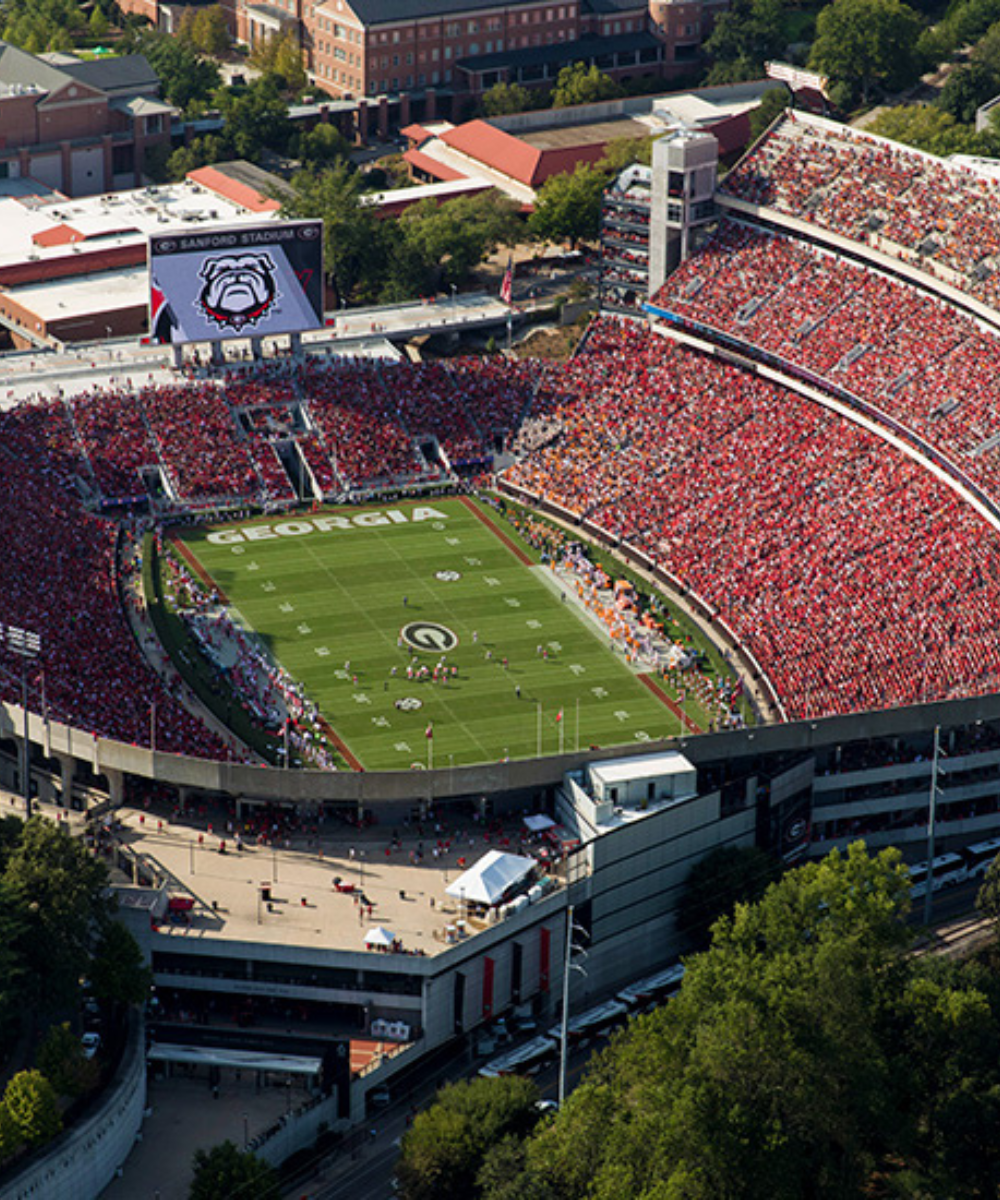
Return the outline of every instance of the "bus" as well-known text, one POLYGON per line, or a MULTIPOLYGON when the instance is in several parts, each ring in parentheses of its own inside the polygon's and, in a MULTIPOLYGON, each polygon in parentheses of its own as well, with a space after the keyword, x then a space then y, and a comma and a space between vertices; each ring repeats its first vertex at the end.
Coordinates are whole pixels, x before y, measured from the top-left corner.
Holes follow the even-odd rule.
POLYGON ((926 861, 911 865, 909 869, 911 883, 910 892, 912 898, 916 899, 926 895, 929 876, 932 880, 932 891, 936 892, 946 887, 954 886, 963 882, 968 876, 968 869, 963 857, 956 853, 945 853, 934 858, 932 865, 932 871, 928 871, 928 865, 926 861))
POLYGON ((990 840, 970 845, 961 852, 967 867, 968 877, 973 878, 984 876, 992 862, 1000 851, 1000 838, 994 838, 990 840))

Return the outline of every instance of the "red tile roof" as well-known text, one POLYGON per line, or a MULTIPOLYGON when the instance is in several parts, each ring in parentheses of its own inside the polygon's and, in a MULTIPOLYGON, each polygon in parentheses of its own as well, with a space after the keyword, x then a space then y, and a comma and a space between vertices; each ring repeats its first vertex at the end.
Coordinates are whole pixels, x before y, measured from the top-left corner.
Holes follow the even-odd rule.
POLYGON ((533 187, 542 152, 482 120, 474 120, 442 134, 441 140, 456 150, 528 186, 533 187))
POLYGON ((446 181, 459 180, 469 178, 465 174, 439 162, 430 156, 418 150, 412 149, 405 152, 402 157, 410 165, 440 181, 446 181))
POLYGON ((417 143, 422 142, 433 135, 423 126, 418 123, 412 123, 402 128, 401 127, 400 132, 403 137, 407 138, 410 142, 417 143))
POLYGON ((35 245, 42 247, 48 247, 64 245, 84 240, 84 235, 67 224, 61 224, 38 232, 32 235, 32 240, 35 245))
POLYGON ((281 206, 279 201, 263 195, 255 189, 210 166, 187 172, 186 178, 235 203, 252 212, 272 212, 280 210, 281 206))

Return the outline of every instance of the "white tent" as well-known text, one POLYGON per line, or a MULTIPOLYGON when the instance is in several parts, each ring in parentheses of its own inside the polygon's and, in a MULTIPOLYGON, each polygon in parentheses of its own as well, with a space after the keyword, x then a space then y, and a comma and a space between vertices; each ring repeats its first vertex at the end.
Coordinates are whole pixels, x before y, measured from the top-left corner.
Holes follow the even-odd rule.
POLYGON ((488 853, 445 889, 448 895, 468 902, 490 906, 500 903, 511 888, 524 879, 536 865, 533 859, 493 850, 488 853))
POLYGON ((533 832, 541 832, 553 827, 556 823, 553 819, 543 814, 532 814, 524 817, 523 822, 528 829, 533 832))
POLYGON ((394 941, 394 935, 383 927, 373 927, 366 935, 364 940, 366 945, 372 946, 391 947, 394 941))

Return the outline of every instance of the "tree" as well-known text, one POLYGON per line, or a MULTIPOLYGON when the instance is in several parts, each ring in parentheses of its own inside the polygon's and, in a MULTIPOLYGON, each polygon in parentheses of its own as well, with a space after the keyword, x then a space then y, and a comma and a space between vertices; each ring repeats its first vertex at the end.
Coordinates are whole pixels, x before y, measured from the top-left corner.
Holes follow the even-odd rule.
POLYGON ((607 176, 595 167, 580 163, 572 173, 564 173, 550 177, 538 191, 535 209, 529 220, 529 229, 533 235, 542 239, 555 241, 568 240, 575 245, 580 239, 595 239, 599 231, 602 193, 608 181, 607 176))
POLYGON ((22 1142, 29 1146, 39 1145, 52 1139, 61 1130, 61 1120, 56 1093, 48 1079, 38 1069, 18 1072, 8 1084, 3 1097, 3 1105, 22 1142))
POLYGON ((552 1124, 528 1142, 525 1171, 532 1187, 567 1200, 636 1196, 693 1200, 797 1200, 806 1195, 822 1200, 862 1195, 876 1170, 892 1169, 892 1154, 912 1147, 921 1127, 923 1096, 915 1096, 914 1047, 907 1039, 907 986, 917 966, 901 953, 907 944, 908 877, 895 850, 870 858, 861 844, 789 873, 753 905, 742 905, 716 923, 711 949, 690 960, 682 991, 669 1005, 633 1022, 599 1059, 552 1124))
POLYGON ((226 56, 231 49, 232 41, 225 12, 220 5, 212 5, 198 10, 191 25, 190 34, 191 43, 195 49, 208 56, 218 58, 226 56))
POLYGON ((596 65, 587 66, 581 61, 560 69, 552 96, 552 106, 558 108, 616 98, 623 94, 622 88, 607 75, 601 72, 596 65))
POLYGON ((277 1174, 269 1164, 251 1153, 241 1152, 228 1140, 208 1150, 198 1150, 194 1156, 194 1175, 189 1194, 190 1200, 230 1200, 235 1196, 253 1197, 253 1200, 279 1200, 280 1194, 277 1174))
POLYGON ((282 98, 275 75, 266 75, 242 91, 226 88, 219 89, 215 95, 215 103, 225 122, 221 137, 228 154, 254 162, 265 147, 274 150, 284 150, 289 136, 288 107, 282 98))
POLYGON ((471 1182, 477 1177, 489 1149, 508 1137, 523 1139, 537 1123, 538 1090, 531 1080, 514 1076, 495 1079, 477 1079, 449 1085, 440 1091, 434 1105, 417 1115, 410 1130, 404 1135, 397 1174, 404 1200, 468 1200, 471 1182))
POLYGON ((919 75, 920 63, 917 51, 917 43, 921 30, 921 19, 914 10, 900 0, 834 0, 817 15, 817 34, 810 57, 810 66, 849 88, 852 94, 867 102, 875 88, 894 90, 914 82, 919 75))
POLYGON ((779 114, 787 109, 791 101, 791 94, 786 87, 780 86, 765 92, 761 98, 759 105, 750 111, 749 115, 750 129, 750 143, 755 142, 765 131, 779 114))
POLYGON ((166 162, 166 173, 168 178, 175 181, 183 180, 190 171, 225 159, 230 153, 229 149, 220 137, 213 135, 207 135, 193 140, 189 146, 183 146, 170 153, 166 162))
POLYGON ((927 104, 887 107, 868 125, 871 132, 934 154, 943 156, 954 153, 977 153, 980 148, 980 139, 972 127, 959 125, 951 115, 927 104))
POLYGON ((956 69, 949 77, 939 97, 939 106, 960 123, 971 124, 975 122, 977 109, 1000 92, 1000 76, 994 68, 983 62, 974 62, 969 65, 956 69))
POLYGON ((783 22, 784 12, 781 0, 735 0, 730 8, 718 15, 712 31, 705 43, 705 51, 715 60, 708 79, 712 83, 729 83, 761 76, 764 62, 778 55, 784 48, 783 22))
POLYGON ((88 967, 93 939, 110 917, 110 903, 104 894, 108 882, 105 865, 90 857, 80 842, 70 836, 68 832, 39 816, 25 823, 20 846, 7 863, 4 880, 25 916, 25 933, 18 945, 29 974, 34 1012, 45 1012, 76 1000, 78 981, 88 967))
POLYGON ((483 96, 483 107, 486 115, 492 117, 523 112, 532 106, 529 90, 516 83, 499 82, 491 87, 483 96))
POLYGON ((59 1095, 75 1097, 81 1094, 95 1083, 97 1074, 95 1064, 84 1056, 81 1040, 71 1029, 67 1021, 50 1027, 37 1055, 38 1067, 59 1095))
POLYGON ((307 85, 307 77, 302 64, 301 48, 297 38, 291 30, 283 34, 271 36, 255 43, 249 58, 250 65, 262 72, 265 77, 272 76, 278 79, 282 88, 292 91, 298 91, 307 85))
POLYGON ((334 161, 349 156, 351 148, 347 140, 339 131, 335 125, 329 122, 320 122, 312 129, 299 135, 294 150, 295 156, 306 166, 320 167, 328 165, 334 161))
POLYGON ((330 169, 319 171, 308 169, 299 172, 291 179, 291 195, 283 201, 282 215, 291 218, 321 218, 324 223, 324 258, 326 270, 336 290, 338 301, 347 301, 364 285, 366 297, 372 297, 373 290, 381 284, 384 268, 381 256, 384 235, 372 210, 362 204, 360 178, 346 161, 338 161, 330 169))
POLYGON ((1000 933, 1000 854, 990 863, 976 897, 976 907, 985 917, 989 918, 1000 933))
POLYGON ((692 868, 685 881, 683 894, 678 907, 678 924, 699 943, 707 941, 710 928, 720 916, 730 916, 738 903, 754 903, 762 897, 768 886, 781 876, 781 866, 771 855, 756 847, 727 847, 712 850, 692 868))
POLYGON ((90 967, 90 978, 94 993, 100 1000, 114 1004, 137 1005, 147 1000, 152 982, 152 973, 144 962, 141 949, 132 934, 120 922, 112 921, 105 929, 90 967))
POLYGON ((606 174, 609 180, 615 178, 622 170, 636 163, 649 165, 651 161, 653 136, 637 138, 622 137, 613 139, 606 144, 604 156, 597 165, 598 169, 606 174))
POLYGON ((415 280, 417 293, 437 292, 443 286, 463 283, 477 266, 501 244, 513 244, 522 233, 515 203, 498 192, 489 192, 475 197, 462 197, 439 205, 431 200, 410 207, 402 215, 398 224, 412 263, 417 265, 423 280, 415 280))
POLYGON ((275 55, 273 71, 284 83, 284 87, 290 92, 299 92, 308 85, 308 78, 303 64, 301 47, 296 36, 290 31, 278 39, 275 55))
POLYGON ((144 54, 159 76, 164 94, 169 101, 183 109, 188 109, 206 102, 221 85, 221 77, 215 64, 203 58, 184 42, 155 30, 133 32, 125 39, 124 47, 132 52, 144 54))
POLYGON ((107 36, 110 28, 110 23, 107 17, 99 7, 95 6, 92 11, 88 23, 89 31, 92 37, 102 42, 107 36))
POLYGON ((0 1099, 0 1164, 13 1155, 17 1149, 21 1146, 22 1142, 18 1128, 5 1103, 0 1099))

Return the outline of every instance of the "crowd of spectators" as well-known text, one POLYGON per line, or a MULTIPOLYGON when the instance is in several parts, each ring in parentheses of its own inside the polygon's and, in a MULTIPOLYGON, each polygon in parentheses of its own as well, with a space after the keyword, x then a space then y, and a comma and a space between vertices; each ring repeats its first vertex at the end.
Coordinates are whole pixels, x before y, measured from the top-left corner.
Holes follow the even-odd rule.
POLYGON ((534 359, 507 359, 499 354, 482 358, 460 358, 449 361, 449 371, 462 403, 485 440, 502 439, 505 444, 521 424, 542 374, 543 364, 534 359))
MULTIPOLYGON (((29 663, 29 707, 57 722, 67 723, 100 737, 148 746, 152 716, 155 709, 158 749, 204 757, 226 758, 226 747, 174 698, 140 654, 120 603, 114 566, 117 524, 84 512, 78 501, 40 477, 34 466, 5 448, 0 450, 0 607, 5 624, 19 625, 41 635, 41 653, 29 663)), ((0 696, 14 703, 21 703, 21 660, 0 645, 0 696)))
POLYGON ((337 470, 349 487, 361 488, 382 484, 401 484, 429 475, 428 469, 419 456, 411 437, 398 415, 378 369, 370 364, 333 370, 308 370, 303 377, 302 384, 312 416, 325 442, 334 455, 337 470))
POLYGON ((158 467, 160 463, 143 413, 132 389, 120 388, 116 390, 94 390, 81 397, 66 399, 71 421, 79 437, 83 453, 89 463, 101 491, 106 495, 127 498, 140 496, 145 492, 140 472, 145 467, 158 467))
POLYGON ((1000 300, 1000 182, 974 170, 848 127, 789 111, 723 181, 722 191, 734 198, 765 206, 906 260, 995 307, 1000 300))
MULTIPOLYGON (((156 703, 160 748, 225 754, 147 668, 129 635, 114 584, 114 525, 84 513, 71 489, 77 479, 94 478, 107 495, 134 489, 132 474, 158 462, 181 495, 270 501, 292 493, 275 445, 294 437, 323 492, 438 478, 444 469, 420 455, 419 444, 436 440, 451 463, 473 459, 529 422, 511 478, 625 540, 699 595, 761 662, 791 717, 837 713, 1000 690, 1000 535, 936 477, 862 428, 745 371, 685 349, 633 322, 602 320, 592 326, 583 348, 570 363, 547 369, 498 357, 430 364, 302 366, 264 374, 26 404, 3 416, 0 428, 0 612, 44 634, 47 698, 52 714, 103 735, 142 743, 156 703), (36 587, 38 563, 45 563, 46 590, 36 587)), ((778 236, 724 223, 716 240, 674 274, 660 299, 669 306, 842 383, 932 440, 1000 496, 989 440, 995 430, 1000 343, 961 313, 885 277, 778 236)), ((17 663, 0 658, 4 694, 18 686, 17 663)))
POLYGON ((991 441, 1000 431, 1000 338, 948 304, 885 275, 782 236, 724 223, 702 253, 692 257, 672 275, 656 299, 664 306, 826 378, 914 431, 952 460, 993 498, 1000 501, 1000 452, 991 441))
POLYGON ((763 664, 790 716, 816 716, 987 692, 1000 687, 1000 637, 989 614, 1000 599, 1000 536, 931 474, 863 429, 746 372, 688 351, 631 323, 602 322, 593 329, 585 350, 563 373, 557 413, 565 433, 512 470, 513 481, 582 515, 644 552, 707 602, 763 664))
POLYGON ((453 466, 482 461, 487 453, 480 436, 462 403, 451 372, 441 364, 433 362, 414 364, 396 364, 385 369, 386 384, 395 399, 400 417, 413 435, 423 444, 434 438, 447 457, 448 463, 453 466))

